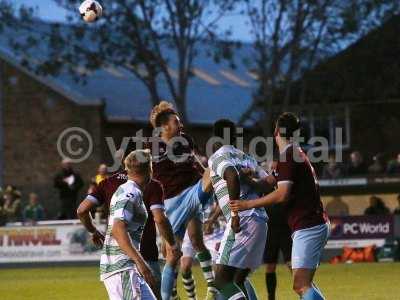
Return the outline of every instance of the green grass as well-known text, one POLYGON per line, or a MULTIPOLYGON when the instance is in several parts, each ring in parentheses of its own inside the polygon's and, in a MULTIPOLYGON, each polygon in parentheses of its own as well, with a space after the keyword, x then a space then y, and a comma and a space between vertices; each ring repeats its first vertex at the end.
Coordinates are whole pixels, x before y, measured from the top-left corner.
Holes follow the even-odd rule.
MULTIPOLYGON (((67 300, 71 299, 78 300, 107 300, 107 294, 102 284, 98 279, 98 267, 56 267, 54 268, 0 269, 0 299, 9 300, 67 300)), ((363 300, 381 300, 400 299, 400 263, 373 263, 371 264, 336 265, 322 265, 317 272, 316 281, 324 293, 327 299, 344 300, 358 299, 363 300)), ((280 266, 277 271, 278 281, 278 299, 291 300, 299 300, 291 289, 291 280, 289 272, 284 266, 280 266)), ((266 299, 263 268, 259 268, 252 276, 252 280, 257 290, 260 299, 266 299)), ((205 284, 201 277, 200 269, 196 267, 194 271, 197 282, 197 290, 200 300, 205 296, 205 284)), ((185 300, 184 293, 180 287, 180 296, 185 300)))

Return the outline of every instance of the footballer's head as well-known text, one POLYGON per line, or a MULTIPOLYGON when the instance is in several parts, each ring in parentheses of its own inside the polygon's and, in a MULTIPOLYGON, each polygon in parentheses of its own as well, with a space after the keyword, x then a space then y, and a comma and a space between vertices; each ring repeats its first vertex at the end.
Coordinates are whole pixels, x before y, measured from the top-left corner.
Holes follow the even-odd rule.
POLYGON ((298 117, 294 114, 290 112, 283 112, 278 118, 276 122, 275 127, 274 135, 276 139, 281 138, 285 139, 288 141, 292 139, 297 134, 300 129, 300 121, 298 117))
POLYGON ((150 116, 150 122, 154 128, 162 128, 162 134, 170 138, 180 135, 183 129, 183 125, 179 117, 172 104, 166 101, 162 101, 152 109, 150 116))
POLYGON ((214 137, 218 137, 218 141, 215 145, 217 149, 221 146, 226 145, 234 145, 236 144, 236 140, 237 130, 236 125, 231 121, 227 119, 220 119, 214 123, 213 130, 214 137))
POLYGON ((131 152, 125 157, 124 162, 125 170, 127 171, 128 177, 133 178, 139 178, 141 181, 146 182, 150 181, 152 174, 152 157, 149 150, 145 149, 146 150, 136 150, 131 152))

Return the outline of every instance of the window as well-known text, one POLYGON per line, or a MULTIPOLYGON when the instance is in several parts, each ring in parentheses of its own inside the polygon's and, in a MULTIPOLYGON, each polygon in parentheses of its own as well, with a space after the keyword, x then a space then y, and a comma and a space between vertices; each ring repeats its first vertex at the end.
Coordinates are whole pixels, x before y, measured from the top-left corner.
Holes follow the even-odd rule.
MULTIPOLYGON (((327 139, 329 145, 329 149, 333 149, 339 147, 343 149, 346 149, 350 147, 350 110, 348 106, 334 109, 330 112, 322 112, 314 110, 307 113, 302 114, 301 122, 305 132, 305 137, 307 142, 310 138, 321 137, 327 139)), ((321 146, 318 142, 313 146, 321 146)))

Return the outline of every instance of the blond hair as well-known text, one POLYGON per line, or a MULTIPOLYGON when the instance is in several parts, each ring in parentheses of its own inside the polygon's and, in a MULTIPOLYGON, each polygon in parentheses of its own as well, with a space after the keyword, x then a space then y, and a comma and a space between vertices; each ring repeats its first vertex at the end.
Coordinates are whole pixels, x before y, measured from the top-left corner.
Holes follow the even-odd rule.
POLYGON ((144 150, 135 150, 129 153, 124 160, 125 167, 128 172, 133 172, 137 173, 142 174, 151 170, 152 158, 149 148, 144 150))
POLYGON ((158 127, 157 120, 158 116, 163 113, 172 113, 176 114, 176 112, 172 103, 165 101, 161 101, 159 104, 154 106, 150 114, 150 122, 153 127, 154 128, 158 127))

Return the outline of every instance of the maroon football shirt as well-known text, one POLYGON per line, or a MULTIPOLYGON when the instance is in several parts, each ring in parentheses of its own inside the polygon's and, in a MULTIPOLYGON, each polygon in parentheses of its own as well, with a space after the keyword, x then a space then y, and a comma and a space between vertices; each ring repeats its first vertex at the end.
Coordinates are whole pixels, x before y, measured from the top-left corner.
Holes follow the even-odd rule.
POLYGON ((183 134, 179 137, 185 138, 186 142, 185 144, 177 142, 168 147, 163 141, 159 140, 146 146, 151 150, 153 157, 153 174, 154 178, 161 182, 164 188, 165 196, 166 199, 171 198, 179 194, 187 188, 195 184, 201 177, 197 163, 192 154, 195 147, 193 141, 190 136, 183 134), (180 159, 185 157, 187 159, 180 159))
POLYGON ((300 147, 289 145, 281 155, 280 159, 277 165, 277 180, 278 184, 285 182, 291 182, 292 184, 289 199, 286 205, 288 214, 288 223, 292 231, 308 228, 322 224, 324 224, 327 220, 320 197, 319 186, 315 172, 308 158, 300 147))
MULTIPOLYGON (((158 250, 156 240, 156 231, 155 224, 151 210, 158 208, 164 208, 163 199, 164 201, 164 194, 162 185, 157 181, 152 179, 143 192, 143 199, 148 212, 148 218, 145 225, 140 246, 140 252, 146 261, 158 261, 158 250)), ((111 199, 114 193, 120 185, 125 183, 128 179, 125 171, 117 173, 102 181, 87 197, 88 199, 93 201, 100 205, 106 204, 105 207, 107 216, 111 199)))

